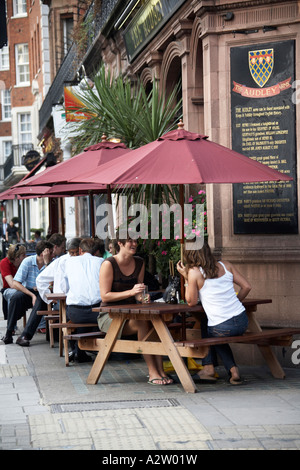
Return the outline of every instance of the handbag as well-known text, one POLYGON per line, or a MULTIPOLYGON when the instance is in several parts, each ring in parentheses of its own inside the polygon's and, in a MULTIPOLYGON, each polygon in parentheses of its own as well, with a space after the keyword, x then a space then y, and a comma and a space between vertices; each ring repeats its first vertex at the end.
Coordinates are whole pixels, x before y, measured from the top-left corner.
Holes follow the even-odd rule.
POLYGON ((167 303, 171 304, 175 304, 179 303, 180 282, 180 278, 177 276, 171 276, 171 274, 168 278, 168 285, 163 295, 163 300, 167 303))

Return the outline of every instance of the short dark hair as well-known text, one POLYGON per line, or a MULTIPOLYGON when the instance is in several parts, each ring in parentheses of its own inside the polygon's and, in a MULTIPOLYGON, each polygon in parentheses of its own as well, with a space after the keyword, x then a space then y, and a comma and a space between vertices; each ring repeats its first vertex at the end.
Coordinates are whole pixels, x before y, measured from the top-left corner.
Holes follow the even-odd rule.
POLYGON ((54 245, 48 241, 40 240, 42 241, 37 242, 36 247, 36 254, 39 256, 46 248, 53 249, 53 247, 54 245))
POLYGON ((94 243, 94 247, 92 251, 93 256, 99 249, 99 253, 101 257, 104 255, 105 249, 104 241, 96 237, 96 238, 93 239, 94 243))
POLYGON ((49 237, 48 241, 54 245, 59 246, 61 246, 63 242, 66 242, 66 237, 58 233, 54 233, 49 237))
POLYGON ((84 238, 80 243, 79 247, 80 247, 83 252, 87 252, 88 253, 93 254, 94 243, 95 243, 93 239, 91 238, 84 238))

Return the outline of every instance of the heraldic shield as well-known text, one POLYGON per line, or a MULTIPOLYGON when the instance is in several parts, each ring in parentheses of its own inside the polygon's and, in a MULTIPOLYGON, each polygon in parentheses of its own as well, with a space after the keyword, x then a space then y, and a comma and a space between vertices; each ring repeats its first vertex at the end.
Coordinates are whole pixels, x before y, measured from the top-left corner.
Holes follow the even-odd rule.
POLYGON ((249 67, 251 75, 255 82, 261 87, 262 87, 266 84, 270 77, 273 69, 274 61, 274 49, 264 49, 266 50, 249 51, 249 67))

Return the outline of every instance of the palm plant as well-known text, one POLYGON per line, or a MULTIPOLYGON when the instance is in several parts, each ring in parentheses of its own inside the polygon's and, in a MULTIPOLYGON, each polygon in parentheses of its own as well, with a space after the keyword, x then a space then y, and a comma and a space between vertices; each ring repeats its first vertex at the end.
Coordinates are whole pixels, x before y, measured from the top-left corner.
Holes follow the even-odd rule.
MULTIPOLYGON (((181 100, 177 101, 178 90, 180 89, 180 83, 175 85, 173 91, 167 98, 160 93, 157 81, 153 81, 151 92, 147 95, 145 88, 139 80, 135 82, 121 76, 114 77, 102 66, 93 78, 94 86, 90 86, 88 82, 85 90, 77 94, 83 106, 71 110, 90 115, 89 119, 76 122, 72 129, 76 135, 73 148, 77 154, 85 147, 101 141, 101 137, 103 133, 109 138, 118 138, 130 148, 134 149, 153 141, 165 133, 175 128, 179 119, 182 105, 181 100)), ((159 203, 163 201, 178 200, 177 188, 164 185, 141 185, 136 191, 131 188, 123 189, 123 193, 130 194, 136 202, 142 201, 149 205, 154 202, 159 203)))

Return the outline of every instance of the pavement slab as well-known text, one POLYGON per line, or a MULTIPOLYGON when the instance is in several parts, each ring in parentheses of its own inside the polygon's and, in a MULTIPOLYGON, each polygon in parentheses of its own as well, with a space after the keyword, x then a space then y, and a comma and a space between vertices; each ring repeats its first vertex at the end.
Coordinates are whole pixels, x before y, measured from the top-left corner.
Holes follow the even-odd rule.
MULTIPOLYGON (((163 452, 170 451, 187 456, 189 452, 208 450, 300 450, 300 367, 285 368, 286 376, 284 380, 274 379, 267 368, 263 366, 254 367, 240 366, 246 384, 240 387, 233 387, 228 384, 226 375, 222 366, 217 369, 219 376, 216 384, 197 384, 197 394, 187 394, 171 372, 176 383, 168 386, 150 386, 147 382, 147 370, 143 359, 135 356, 112 355, 97 385, 88 385, 86 382, 92 363, 65 365, 64 358, 59 356, 58 343, 51 349, 44 335, 36 334, 28 348, 23 348, 15 344, 5 345, 0 343, 0 450, 66 450, 135 451, 163 452)), ((4 335, 6 322, 0 318, 0 336, 4 335)))

